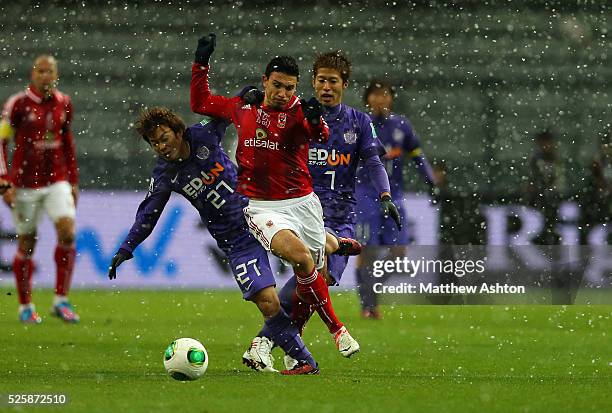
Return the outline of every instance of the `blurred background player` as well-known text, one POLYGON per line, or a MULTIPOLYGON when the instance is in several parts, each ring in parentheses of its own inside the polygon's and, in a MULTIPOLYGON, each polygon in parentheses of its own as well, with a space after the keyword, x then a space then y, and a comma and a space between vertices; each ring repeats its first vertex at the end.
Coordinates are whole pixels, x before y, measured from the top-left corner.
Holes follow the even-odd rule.
MULTIPOLYGON (((295 94, 299 78, 299 68, 294 59, 287 56, 276 57, 269 62, 262 77, 264 92, 264 100, 262 105, 246 105, 238 98, 230 98, 211 94, 208 83, 209 60, 215 48, 216 36, 212 34, 199 39, 192 68, 191 95, 191 108, 193 112, 225 119, 234 123, 238 132, 238 143, 236 157, 239 168, 237 191, 249 198, 249 203, 244 212, 251 231, 265 248, 291 264, 297 279, 295 298, 296 303, 303 302, 303 307, 293 306, 294 311, 308 305, 313 305, 330 331, 338 349, 343 354, 357 351, 360 347, 335 314, 326 282, 320 272, 324 265, 326 236, 321 205, 312 188, 312 180, 307 168, 308 154, 308 144, 312 141, 327 141, 330 132, 321 116, 322 108, 315 98, 300 101, 295 94)), ((292 371, 305 373, 314 367, 307 363, 295 367, 292 371)))
MULTIPOLYGON (((591 174, 587 177, 587 181, 583 203, 583 218, 584 222, 583 229, 585 236, 583 243, 591 243, 586 237, 594 227, 604 224, 608 225, 612 217, 612 129, 609 127, 601 133, 599 139, 599 148, 592 161, 590 168, 591 174)), ((597 241, 593 240, 592 243, 601 244, 609 243, 608 238, 612 233, 609 229, 603 238, 597 241)))
MULTIPOLYGON (((410 122, 407 118, 392 112, 394 96, 394 89, 391 84, 383 80, 372 80, 364 93, 364 102, 371 114, 376 133, 386 150, 383 160, 389 179, 393 200, 398 207, 402 222, 406 222, 406 213, 403 207, 404 191, 404 174, 407 167, 406 159, 411 159, 415 164, 419 173, 427 185, 433 186, 434 180, 432 169, 423 152, 418 138, 410 122)), ((374 212, 378 209, 379 201, 378 189, 374 186, 365 167, 358 170, 356 191, 357 205, 357 219, 359 230, 358 240, 364 245, 364 249, 357 263, 357 280, 363 316, 367 318, 380 318, 376 296, 373 290, 373 279, 368 267, 376 249, 365 246, 394 245, 399 247, 390 249, 392 255, 403 254, 403 246, 409 244, 408 224, 399 229, 389 218, 382 217, 374 212)))
POLYGON ((242 211, 248 202, 247 198, 235 192, 237 176, 237 170, 220 144, 229 123, 221 120, 204 121, 187 128, 181 118, 169 109, 155 107, 142 112, 136 124, 137 131, 159 156, 157 163, 153 171, 148 193, 138 209, 135 221, 128 235, 115 255, 109 268, 109 279, 116 279, 116 269, 123 262, 132 258, 133 251, 151 234, 169 199, 172 192, 179 193, 194 206, 220 249, 226 254, 233 274, 245 300, 254 302, 264 317, 264 327, 260 336, 253 339, 258 344, 249 348, 243 357, 245 364, 258 371, 276 372, 268 352, 262 353, 269 358, 263 358, 254 350, 271 347, 271 340, 293 357, 315 367, 309 374, 318 374, 317 364, 301 339, 288 314, 281 308, 275 288, 276 283, 268 259, 267 252, 250 233, 242 211))
POLYGON ((55 293, 51 314, 71 323, 77 323, 79 319, 67 297, 71 283, 75 260, 75 209, 78 193, 78 173, 74 143, 71 127, 73 108, 69 96, 57 90, 58 70, 56 59, 48 55, 41 55, 35 59, 31 74, 31 82, 27 89, 10 97, 4 106, 0 136, 2 140, 0 163, 0 177, 11 182, 13 186, 4 193, 4 200, 12 210, 18 238, 18 248, 13 264, 19 300, 19 320, 25 323, 40 323, 41 319, 32 302, 32 276, 34 269, 32 257, 36 243, 37 225, 44 210, 56 226, 58 243, 54 256, 57 269, 55 293), (8 165, 8 141, 12 136, 16 142, 10 169, 8 165))
POLYGON ((560 205, 566 194, 567 186, 565 171, 565 161, 559 156, 555 134, 550 130, 545 130, 535 135, 536 148, 530 163, 531 175, 528 187, 528 200, 531 205, 543 214, 544 226, 542 233, 534 241, 539 245, 558 245, 560 238, 556 228, 558 212, 560 205))

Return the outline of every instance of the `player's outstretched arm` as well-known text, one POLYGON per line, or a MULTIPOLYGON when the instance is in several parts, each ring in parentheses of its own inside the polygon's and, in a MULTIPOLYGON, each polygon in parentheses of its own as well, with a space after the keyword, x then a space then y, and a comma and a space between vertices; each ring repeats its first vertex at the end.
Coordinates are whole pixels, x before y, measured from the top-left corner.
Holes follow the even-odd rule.
POLYGON ((192 112, 200 114, 224 119, 232 121, 232 110, 241 99, 238 97, 230 98, 212 94, 210 90, 208 81, 209 65, 210 58, 216 47, 216 35, 212 33, 199 39, 195 54, 194 63, 192 66, 192 76, 190 90, 190 105, 192 112))
POLYGON ((167 189, 163 179, 158 182, 152 181, 151 187, 146 197, 141 203, 137 211, 135 221, 130 230, 126 238, 113 258, 110 266, 108 275, 111 280, 116 278, 116 268, 124 261, 132 258, 132 252, 151 234, 159 219, 171 195, 171 190, 167 189))

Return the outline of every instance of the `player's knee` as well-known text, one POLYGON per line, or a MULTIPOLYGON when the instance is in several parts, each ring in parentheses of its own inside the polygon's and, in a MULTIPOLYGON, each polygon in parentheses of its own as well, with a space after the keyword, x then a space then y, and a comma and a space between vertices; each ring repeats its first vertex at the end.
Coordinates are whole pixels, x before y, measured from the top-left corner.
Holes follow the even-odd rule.
POLYGON ((56 223, 57 237, 58 235, 58 241, 61 245, 68 246, 73 244, 75 240, 75 236, 74 221, 70 218, 65 217, 59 219, 56 223))
POLYGON ((58 233, 58 241, 61 245, 68 246, 72 245, 73 244, 75 240, 75 236, 74 232, 70 231, 66 231, 68 232, 62 232, 58 233))
POLYGON ((36 243, 36 234, 22 234, 18 236, 18 246, 20 251, 24 256, 29 257, 33 254, 36 243))

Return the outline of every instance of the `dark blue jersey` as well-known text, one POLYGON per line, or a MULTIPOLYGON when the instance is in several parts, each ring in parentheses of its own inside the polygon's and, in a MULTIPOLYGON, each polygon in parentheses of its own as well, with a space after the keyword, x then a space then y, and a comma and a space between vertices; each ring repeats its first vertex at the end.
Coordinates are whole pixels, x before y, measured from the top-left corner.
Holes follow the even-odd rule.
POLYGON ((135 222, 121 248, 131 252, 150 235, 173 191, 179 193, 189 201, 199 212, 201 219, 220 248, 226 251, 238 243, 250 236, 242 209, 248 202, 245 197, 235 192, 237 177, 237 169, 219 144, 228 125, 226 121, 212 120, 199 123, 187 128, 183 135, 190 148, 189 158, 181 162, 172 162, 159 158, 153 171, 148 193, 140 205, 137 212, 135 222))
MULTIPOLYGON (((406 154, 413 159, 421 156, 422 152, 420 147, 420 143, 409 120, 403 116, 392 113, 387 117, 376 117, 372 118, 376 132, 386 151, 386 155, 383 160, 389 179, 391 191, 394 198, 402 196, 404 189, 404 173, 406 154)), ((368 190, 374 194, 376 191, 367 176, 367 169, 361 168, 358 173, 358 181, 360 185, 364 185, 360 189, 368 190)))
POLYGON ((344 104, 340 104, 325 111, 324 118, 330 128, 330 135, 327 143, 311 143, 309 151, 309 170, 312 177, 314 190, 321 200, 326 221, 331 220, 345 222, 347 217, 351 214, 355 203, 354 193, 355 189, 356 173, 359 161, 375 155, 379 156, 384 154, 384 148, 376 136, 376 132, 368 115, 344 104))

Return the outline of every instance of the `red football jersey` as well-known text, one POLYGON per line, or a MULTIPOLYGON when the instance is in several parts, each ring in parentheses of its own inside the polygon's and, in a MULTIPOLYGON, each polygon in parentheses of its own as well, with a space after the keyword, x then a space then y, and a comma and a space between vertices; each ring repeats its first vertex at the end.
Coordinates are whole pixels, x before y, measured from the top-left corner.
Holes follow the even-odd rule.
POLYGON ((195 63, 192 67, 191 96, 191 108, 193 112, 229 120, 236 126, 238 133, 238 145, 236 155, 239 168, 237 190, 249 198, 265 200, 278 200, 301 197, 313 193, 312 182, 307 165, 309 144, 310 140, 327 141, 330 131, 322 118, 318 126, 312 126, 305 118, 298 98, 294 95, 285 108, 281 111, 273 110, 265 106, 257 106, 244 104, 239 97, 230 98, 211 94, 208 83, 208 66, 204 67, 195 63))
POLYGON ((0 147, 0 177, 9 179, 16 187, 29 188, 35 188, 44 187, 59 181, 67 181, 74 185, 78 183, 78 176, 74 141, 70 127, 73 113, 71 100, 67 95, 55 90, 49 99, 44 99, 31 85, 23 92, 18 93, 10 97, 5 104, 2 114, 3 119, 14 128, 15 148, 9 172, 7 152, 9 142, 5 139, 0 147))

